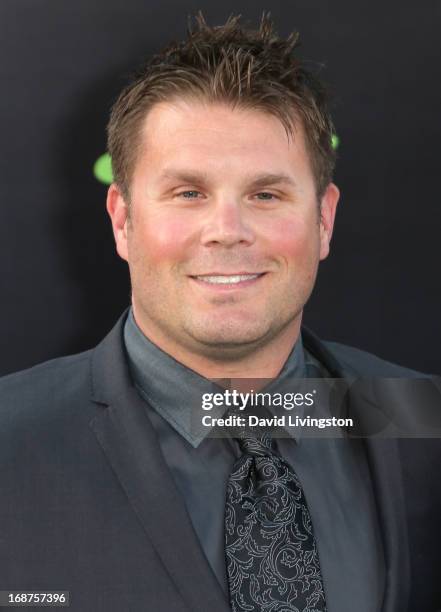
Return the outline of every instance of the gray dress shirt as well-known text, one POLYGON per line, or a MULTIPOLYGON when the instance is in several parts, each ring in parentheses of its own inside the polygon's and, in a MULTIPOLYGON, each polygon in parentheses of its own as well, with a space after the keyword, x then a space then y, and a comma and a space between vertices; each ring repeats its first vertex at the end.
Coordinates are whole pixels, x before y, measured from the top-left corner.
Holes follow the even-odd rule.
MULTIPOLYGON (((301 430, 288 429, 291 435, 277 440, 278 451, 295 470, 302 484, 312 519, 323 577, 328 612, 376 612, 380 610, 384 592, 385 566, 376 508, 367 462, 362 441, 348 438, 321 438, 301 436, 301 430)), ((224 514, 226 486, 234 462, 241 454, 236 440, 229 438, 212 438, 193 429, 191 412, 195 396, 214 391, 212 382, 180 363, 149 340, 138 327, 130 309, 124 329, 124 337, 131 375, 140 394, 146 401, 148 415, 157 434, 161 449, 185 504, 195 531, 208 562, 224 590, 228 591, 224 551, 224 514)), ((271 387, 272 391, 291 377, 321 378, 327 375, 322 365, 304 350, 301 336, 294 346, 279 376, 271 387)))

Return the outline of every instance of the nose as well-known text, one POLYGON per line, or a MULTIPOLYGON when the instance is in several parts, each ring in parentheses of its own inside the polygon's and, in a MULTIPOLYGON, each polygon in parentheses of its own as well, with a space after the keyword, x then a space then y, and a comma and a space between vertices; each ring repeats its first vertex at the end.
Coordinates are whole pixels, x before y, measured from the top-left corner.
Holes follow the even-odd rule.
POLYGON ((240 202, 232 198, 220 198, 212 203, 212 207, 207 216, 202 233, 202 241, 205 246, 217 243, 226 246, 232 246, 238 243, 251 244, 255 241, 255 235, 253 230, 250 225, 246 210, 242 208, 240 202))

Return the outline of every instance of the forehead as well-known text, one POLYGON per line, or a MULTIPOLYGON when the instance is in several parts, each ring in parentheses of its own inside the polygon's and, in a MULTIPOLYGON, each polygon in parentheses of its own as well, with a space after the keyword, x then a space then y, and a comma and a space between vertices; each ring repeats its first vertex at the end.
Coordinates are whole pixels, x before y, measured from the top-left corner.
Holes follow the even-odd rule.
POLYGON ((150 167, 175 163, 189 163, 206 168, 237 170, 245 165, 251 166, 256 165, 262 170, 278 172, 294 170, 310 174, 309 161, 307 157, 303 128, 299 122, 294 123, 292 136, 288 136, 284 126, 278 118, 264 111, 236 107, 232 108, 226 104, 205 102, 196 100, 164 102, 158 103, 151 108, 142 125, 138 161, 143 166, 148 163, 150 167))

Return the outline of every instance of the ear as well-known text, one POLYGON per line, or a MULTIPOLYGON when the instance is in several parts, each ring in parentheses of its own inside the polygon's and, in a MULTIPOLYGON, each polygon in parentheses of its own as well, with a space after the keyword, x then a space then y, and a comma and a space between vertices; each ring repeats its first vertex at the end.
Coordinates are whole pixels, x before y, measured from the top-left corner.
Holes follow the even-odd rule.
POLYGON ((340 195, 339 189, 337 187, 334 183, 330 183, 327 187, 321 201, 320 218, 320 260, 324 259, 328 256, 330 248, 330 243, 332 235, 337 205, 340 195))
POLYGON ((112 183, 108 190, 106 205, 106 208, 111 220, 113 232, 115 240, 117 252, 122 259, 128 261, 127 233, 128 219, 128 207, 119 189, 115 183, 112 183))

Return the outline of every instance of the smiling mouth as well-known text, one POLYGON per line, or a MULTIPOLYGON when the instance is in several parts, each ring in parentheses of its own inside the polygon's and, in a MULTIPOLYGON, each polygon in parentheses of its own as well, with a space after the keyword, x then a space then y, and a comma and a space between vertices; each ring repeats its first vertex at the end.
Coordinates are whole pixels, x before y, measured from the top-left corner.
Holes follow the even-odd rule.
POLYGON ((213 284, 236 284, 247 281, 257 279, 265 273, 258 273, 256 274, 247 274, 225 275, 207 275, 193 276, 192 278, 208 283, 213 284))
POLYGON ((198 275, 192 276, 190 277, 201 286, 218 290, 229 290, 239 288, 244 288, 252 285, 259 281, 266 273, 265 273, 247 274, 247 273, 227 275, 218 274, 198 275))

